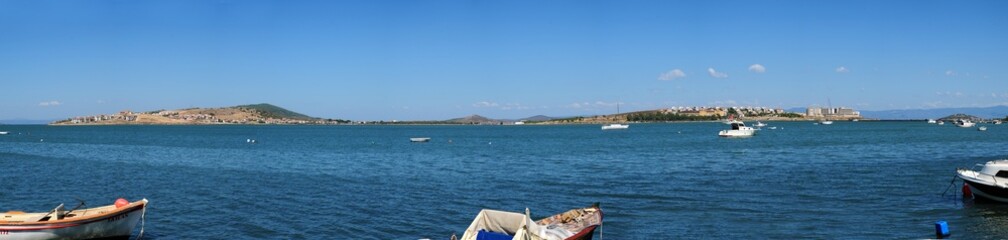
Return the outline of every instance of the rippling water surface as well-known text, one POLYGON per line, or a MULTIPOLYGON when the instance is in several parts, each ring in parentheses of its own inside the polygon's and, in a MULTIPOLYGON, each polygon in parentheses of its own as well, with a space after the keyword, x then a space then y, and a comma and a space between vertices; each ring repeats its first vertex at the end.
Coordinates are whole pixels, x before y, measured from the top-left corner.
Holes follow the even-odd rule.
POLYGON ((77 197, 94 206, 111 204, 116 197, 151 200, 145 227, 145 239, 220 239, 224 238, 309 239, 328 237, 391 239, 444 238, 464 230, 482 207, 520 212, 530 207, 533 217, 542 217, 600 201, 605 212, 604 237, 614 239, 691 238, 933 238, 933 221, 948 220, 954 237, 1008 237, 1008 206, 964 203, 942 194, 956 169, 1008 156, 1008 125, 988 125, 988 132, 916 122, 842 122, 821 126, 806 122, 770 122, 781 129, 760 131, 754 138, 726 139, 715 136, 724 123, 633 124, 629 130, 601 131, 598 125, 522 126, 0 126, 9 135, 0 135, 0 211, 15 209, 41 212, 63 202, 73 206, 77 197), (432 137, 430 143, 409 143, 409 137, 432 137), (257 139, 259 144, 247 144, 246 139, 257 139))

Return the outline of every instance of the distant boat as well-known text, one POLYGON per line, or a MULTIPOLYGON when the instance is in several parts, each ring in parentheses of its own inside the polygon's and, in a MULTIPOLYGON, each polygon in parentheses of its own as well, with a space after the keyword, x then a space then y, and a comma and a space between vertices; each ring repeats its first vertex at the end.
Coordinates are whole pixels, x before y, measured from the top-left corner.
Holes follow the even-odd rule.
MULTIPOLYGON (((486 209, 481 210, 462 235, 461 240, 494 239, 545 239, 584 240, 592 239, 595 229, 602 225, 603 215, 597 203, 590 207, 574 209, 536 221, 532 220, 528 209, 523 213, 509 212, 486 209)), ((453 235, 451 239, 457 239, 453 235)))
POLYGON ((764 123, 759 122, 761 121, 756 121, 758 122, 753 126, 758 127, 764 127, 768 125, 764 123))
POLYGON ((0 135, 6 135, 10 132, 5 131, 0 131, 0 135))
POLYGON ((994 120, 993 122, 995 125, 999 125, 1002 124, 1002 121, 998 120, 994 120))
POLYGON ((769 129, 774 130, 778 129, 776 128, 778 127, 769 127, 769 129))
POLYGON ((833 121, 828 120, 825 120, 818 122, 822 125, 829 125, 833 124, 833 121))
POLYGON ((937 122, 937 121, 933 119, 927 119, 927 123, 932 124, 938 123, 937 122))
MULTIPOLYGON (((629 125, 628 124, 624 124, 612 123, 614 124, 604 125, 600 128, 603 130, 611 130, 628 129, 629 127, 629 125)), ((616 105, 617 109, 617 115, 620 113, 619 106, 620 105, 618 101, 616 105)))
POLYGON ((854 122, 859 122, 859 119, 855 118, 850 121, 854 122))
POLYGON ((963 190, 964 196, 968 194, 975 200, 991 200, 1003 203, 1008 203, 1008 185, 1003 184, 1008 181, 1008 160, 994 160, 985 163, 980 171, 961 168, 957 170, 957 176, 964 181, 965 186, 963 190), (997 178, 1001 178, 999 181, 997 178))
POLYGON ((936 124, 940 125, 944 125, 945 124, 944 121, 938 121, 938 123, 936 124))
POLYGON ((975 126, 975 123, 972 122, 966 119, 959 119, 955 121, 956 126, 960 127, 967 128, 975 126))
POLYGON ((629 125, 625 124, 610 124, 608 125, 604 125, 600 128, 603 130, 611 130, 628 129, 629 127, 629 125))
POLYGON ((410 138, 410 141, 413 142, 429 142, 431 138, 427 137, 417 137, 415 138, 410 138))
POLYGON ((987 127, 985 126, 980 126, 978 129, 978 131, 986 131, 987 129, 987 127))
POLYGON ((751 127, 748 127, 742 122, 731 123, 731 129, 721 131, 717 134, 721 137, 749 137, 755 135, 755 129, 751 127))
POLYGON ((62 203, 54 209, 44 213, 27 213, 19 211, 9 211, 0 215, 0 239, 126 239, 130 237, 136 224, 144 218, 147 200, 143 199, 132 203, 120 198, 112 205, 83 209, 77 209, 85 204, 83 202, 67 212, 62 203))

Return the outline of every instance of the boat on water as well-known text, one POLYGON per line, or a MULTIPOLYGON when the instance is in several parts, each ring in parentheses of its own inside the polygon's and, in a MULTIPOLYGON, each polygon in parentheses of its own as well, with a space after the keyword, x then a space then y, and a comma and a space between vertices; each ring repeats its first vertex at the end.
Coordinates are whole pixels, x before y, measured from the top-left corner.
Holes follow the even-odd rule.
MULTIPOLYGON (((0 239, 5 240, 80 239, 128 239, 132 233, 137 223, 143 220, 148 200, 144 199, 133 202, 120 198, 112 205, 103 206, 92 208, 78 209, 86 204, 82 202, 76 207, 67 211, 62 204, 52 210, 42 213, 27 213, 19 211, 10 211, 0 214, 0 239)), ((141 236, 143 231, 141 226, 141 236)))
POLYGON ((956 170, 958 178, 962 179, 969 191, 964 190, 964 195, 969 195, 975 200, 985 201, 990 200, 1004 203, 1008 203, 1008 159, 997 160, 989 161, 984 164, 978 164, 975 166, 983 166, 979 172, 972 169, 967 169, 961 168, 956 170))
POLYGON ((0 131, 0 135, 6 135, 10 132, 5 131, 0 131))
POLYGON ((955 121, 956 126, 966 128, 975 126, 975 123, 971 122, 970 120, 964 119, 959 119, 955 121))
POLYGON ((936 124, 940 125, 944 125, 945 124, 944 121, 938 121, 938 123, 936 124))
POLYGON ((938 123, 937 122, 937 121, 933 119, 927 119, 927 123, 932 124, 938 123))
POLYGON ((759 121, 757 121, 757 123, 753 126, 756 127, 764 127, 768 125, 759 121))
POLYGON ((980 126, 979 128, 978 126, 978 131, 986 131, 987 129, 987 127, 985 126, 980 126))
POLYGON ((604 125, 600 128, 603 130, 611 130, 624 129, 628 129, 630 125, 626 124, 610 124, 608 125, 604 125))
POLYGON ((410 138, 410 142, 429 142, 431 138, 427 137, 417 137, 413 138, 410 138))
POLYGON ((749 137, 755 135, 755 129, 751 127, 748 127, 742 122, 731 123, 731 129, 723 130, 717 134, 721 137, 749 137))
POLYGON ((820 125, 829 125, 833 124, 833 121, 829 120, 824 120, 819 122, 820 125))
MULTIPOLYGON (((461 240, 496 239, 548 240, 589 240, 593 238, 594 231, 602 224, 603 214, 597 202, 591 206, 583 208, 577 208, 536 221, 532 221, 528 208, 524 213, 509 212, 496 210, 482 209, 462 235, 461 240)), ((453 235, 451 239, 457 239, 453 235)))

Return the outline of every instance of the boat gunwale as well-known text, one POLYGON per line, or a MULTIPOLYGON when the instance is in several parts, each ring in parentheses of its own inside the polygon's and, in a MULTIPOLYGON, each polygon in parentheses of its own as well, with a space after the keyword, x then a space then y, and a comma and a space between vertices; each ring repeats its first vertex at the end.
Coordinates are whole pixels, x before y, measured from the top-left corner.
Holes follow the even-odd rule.
MULTIPOLYGON (((126 206, 118 208, 113 208, 113 210, 105 213, 101 213, 90 216, 69 219, 65 218, 53 221, 18 222, 7 222, 0 219, 0 230, 5 231, 28 231, 72 227, 95 222, 121 215, 144 209, 148 201, 145 199, 131 203, 126 206)), ((81 210, 88 210, 106 207, 114 205, 108 205, 81 210)))

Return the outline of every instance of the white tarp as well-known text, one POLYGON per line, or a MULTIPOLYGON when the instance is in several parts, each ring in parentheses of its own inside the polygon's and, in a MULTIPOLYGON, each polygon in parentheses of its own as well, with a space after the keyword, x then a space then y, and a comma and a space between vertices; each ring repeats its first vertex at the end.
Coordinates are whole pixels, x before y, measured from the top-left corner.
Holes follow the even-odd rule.
POLYGON ((479 231, 481 230, 512 235, 514 240, 562 240, 575 234, 571 232, 563 229, 556 228, 552 229, 537 224, 526 215, 518 213, 484 209, 477 216, 464 233, 461 240, 475 240, 479 231))

